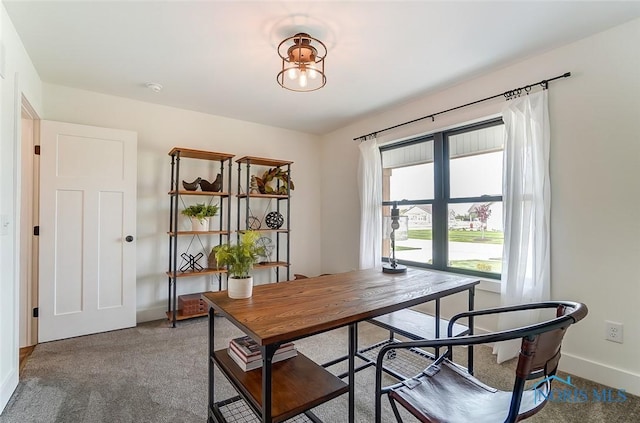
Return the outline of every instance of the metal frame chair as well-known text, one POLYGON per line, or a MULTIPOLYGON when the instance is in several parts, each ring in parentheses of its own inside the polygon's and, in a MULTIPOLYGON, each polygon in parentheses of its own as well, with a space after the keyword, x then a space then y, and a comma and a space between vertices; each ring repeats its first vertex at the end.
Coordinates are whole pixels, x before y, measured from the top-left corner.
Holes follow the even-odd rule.
POLYGON ((589 311, 583 303, 564 301, 550 301, 464 312, 456 315, 449 322, 448 337, 434 340, 409 341, 387 345, 380 350, 377 357, 376 376, 375 423, 381 423, 381 409, 382 395, 387 394, 397 421, 402 422, 396 403, 401 405, 422 422, 438 423, 443 422, 515 422, 527 418, 541 410, 547 401, 550 390, 550 383, 557 370, 560 357, 561 342, 568 327, 584 318, 589 311), (452 347, 477 345, 522 338, 521 348, 515 373, 513 391, 501 391, 485 385, 460 366, 452 362, 452 347), (479 335, 451 336, 454 323, 461 318, 541 309, 556 309, 556 318, 509 330, 479 335), (446 352, 417 376, 387 387, 382 387, 382 361, 390 350, 410 348, 433 348, 446 347, 446 352), (541 378, 540 388, 525 390, 525 381, 541 378))

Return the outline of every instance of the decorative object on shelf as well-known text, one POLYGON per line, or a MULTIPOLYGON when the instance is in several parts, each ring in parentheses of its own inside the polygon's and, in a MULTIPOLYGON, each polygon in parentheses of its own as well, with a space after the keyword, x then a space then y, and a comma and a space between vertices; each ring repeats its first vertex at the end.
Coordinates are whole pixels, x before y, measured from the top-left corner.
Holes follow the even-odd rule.
POLYGON ((204 179, 200 179, 200 186, 202 190, 202 191, 211 192, 219 192, 221 191, 223 182, 221 174, 217 174, 217 176, 215 180, 211 183, 204 179))
POLYGON ((258 194, 260 193, 256 179, 256 176, 254 175, 251 176, 250 185, 249 194, 258 194))
POLYGON ((247 219, 247 225, 248 229, 253 230, 258 230, 261 228, 261 224, 260 219, 252 215, 250 215, 247 219))
POLYGON ((256 176, 255 179, 260 193, 265 194, 270 194, 287 195, 288 191, 288 187, 293 191, 295 188, 293 181, 289 179, 288 172, 278 167, 269 169, 263 174, 262 178, 256 176), (282 184, 276 189, 275 189, 268 184, 275 179, 282 184))
POLYGON ((190 183, 187 182, 183 180, 182 183, 183 186, 185 190, 190 191, 196 191, 201 181, 201 179, 199 176, 197 179, 190 183))
POLYGON ((283 225, 284 221, 284 217, 278 212, 274 211, 267 213, 265 220, 266 225, 271 229, 278 229, 283 225))
MULTIPOLYGON (((262 367, 263 363, 262 356, 260 350, 260 346, 248 336, 244 336, 230 340, 228 351, 229 355, 244 372, 262 367)), ((272 358, 273 363, 297 356, 297 350, 293 342, 287 342, 279 346, 272 358)))
POLYGON ((188 270, 199 271, 204 270, 202 266, 198 264, 198 260, 205 255, 201 252, 194 256, 190 254, 184 253, 180 254, 184 261, 185 259, 185 264, 179 269, 182 273, 188 270))
POLYGON ((264 249, 255 242, 259 239, 259 233, 251 231, 245 231, 235 245, 229 244, 223 244, 213 247, 212 251, 214 253, 218 267, 226 266, 228 273, 228 294, 230 298, 237 299, 248 298, 252 296, 253 279, 249 274, 253 267, 260 257, 264 256, 264 249))
POLYGON ((262 257, 266 260, 260 263, 267 263, 271 262, 271 257, 274 247, 272 239, 268 237, 260 237, 255 243, 263 249, 261 257, 262 257))
POLYGON ((208 309, 206 303, 201 297, 201 293, 192 294, 180 295, 178 298, 178 309, 182 311, 182 316, 191 316, 200 315, 206 313, 208 309))
POLYGON ((395 252, 395 232, 399 227, 399 210, 397 207, 397 202, 394 202, 391 212, 391 226, 392 230, 390 235, 391 245, 391 249, 392 255, 388 263, 383 264, 382 269, 384 273, 403 273, 407 270, 406 266, 397 263, 395 252))
POLYGON ((327 52, 326 46, 319 40, 305 33, 299 33, 295 35, 287 38, 280 43, 278 47, 278 54, 282 60, 282 66, 280 71, 277 75, 277 81, 283 88, 294 91, 302 92, 318 90, 326 84, 326 78, 324 66, 324 62, 327 52))
POLYGON ((218 205, 207 205, 203 203, 199 203, 194 205, 189 206, 182 210, 182 214, 186 216, 191 218, 192 227, 192 231, 209 231, 209 217, 215 216, 218 213, 219 207, 218 205))

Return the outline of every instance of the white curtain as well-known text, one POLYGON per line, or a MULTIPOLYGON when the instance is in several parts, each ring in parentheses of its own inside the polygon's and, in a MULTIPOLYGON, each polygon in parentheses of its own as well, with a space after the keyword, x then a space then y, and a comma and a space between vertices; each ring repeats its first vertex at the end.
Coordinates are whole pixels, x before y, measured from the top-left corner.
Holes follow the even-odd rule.
POLYGON ((376 138, 368 139, 359 144, 360 154, 358 169, 358 183, 360 198, 361 214, 360 235, 359 268, 363 270, 381 265, 382 227, 382 170, 381 157, 376 138))
MULTIPOLYGON (((550 205, 549 150, 550 137, 547 90, 528 95, 509 101, 503 110, 503 118, 505 125, 505 133, 503 177, 504 235, 504 247, 501 290, 501 305, 509 305, 549 300, 550 296, 550 205)), ((530 313, 504 315, 499 318, 498 327, 502 330, 532 323, 539 317, 539 313, 530 313)), ((520 341, 498 343, 493 349, 499 363, 514 357, 519 353, 520 341)))

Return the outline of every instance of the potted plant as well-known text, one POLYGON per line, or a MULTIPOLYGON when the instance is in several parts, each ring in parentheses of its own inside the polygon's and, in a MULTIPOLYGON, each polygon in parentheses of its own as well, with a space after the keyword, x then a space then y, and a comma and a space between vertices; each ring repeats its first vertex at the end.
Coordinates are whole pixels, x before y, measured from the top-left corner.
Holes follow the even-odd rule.
POLYGON ((248 298, 252 296, 253 278, 250 274, 253 266, 264 253, 264 247, 258 245, 257 241, 260 237, 258 232, 250 231, 246 231, 241 236, 237 244, 224 244, 216 246, 212 249, 212 253, 215 257, 218 267, 226 266, 228 273, 228 294, 230 298, 248 298))
POLYGON ((192 227, 192 231, 209 231, 209 218, 216 215, 219 209, 219 205, 207 205, 203 203, 199 203, 194 205, 189 206, 182 210, 182 214, 191 218, 192 227))

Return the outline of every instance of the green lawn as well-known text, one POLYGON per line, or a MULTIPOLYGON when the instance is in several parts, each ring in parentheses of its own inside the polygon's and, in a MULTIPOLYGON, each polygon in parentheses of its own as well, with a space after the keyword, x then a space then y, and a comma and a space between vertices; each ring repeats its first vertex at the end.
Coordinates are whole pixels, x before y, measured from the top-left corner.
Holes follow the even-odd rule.
MULTIPOLYGON (((502 244, 504 235, 503 232, 486 231, 484 235, 484 240, 482 237, 482 232, 478 231, 450 230, 448 234, 450 242, 470 242, 479 243, 479 242, 491 244, 502 244)), ((408 238, 415 239, 432 240, 432 229, 410 229, 408 232, 408 238)))
POLYGON ((396 246, 395 250, 398 251, 418 250, 422 249, 421 248, 417 247, 412 247, 402 246, 396 245, 396 246))
POLYGON ((499 260, 452 260, 449 265, 452 267, 477 271, 481 271, 499 274, 501 271, 502 262, 499 260))

